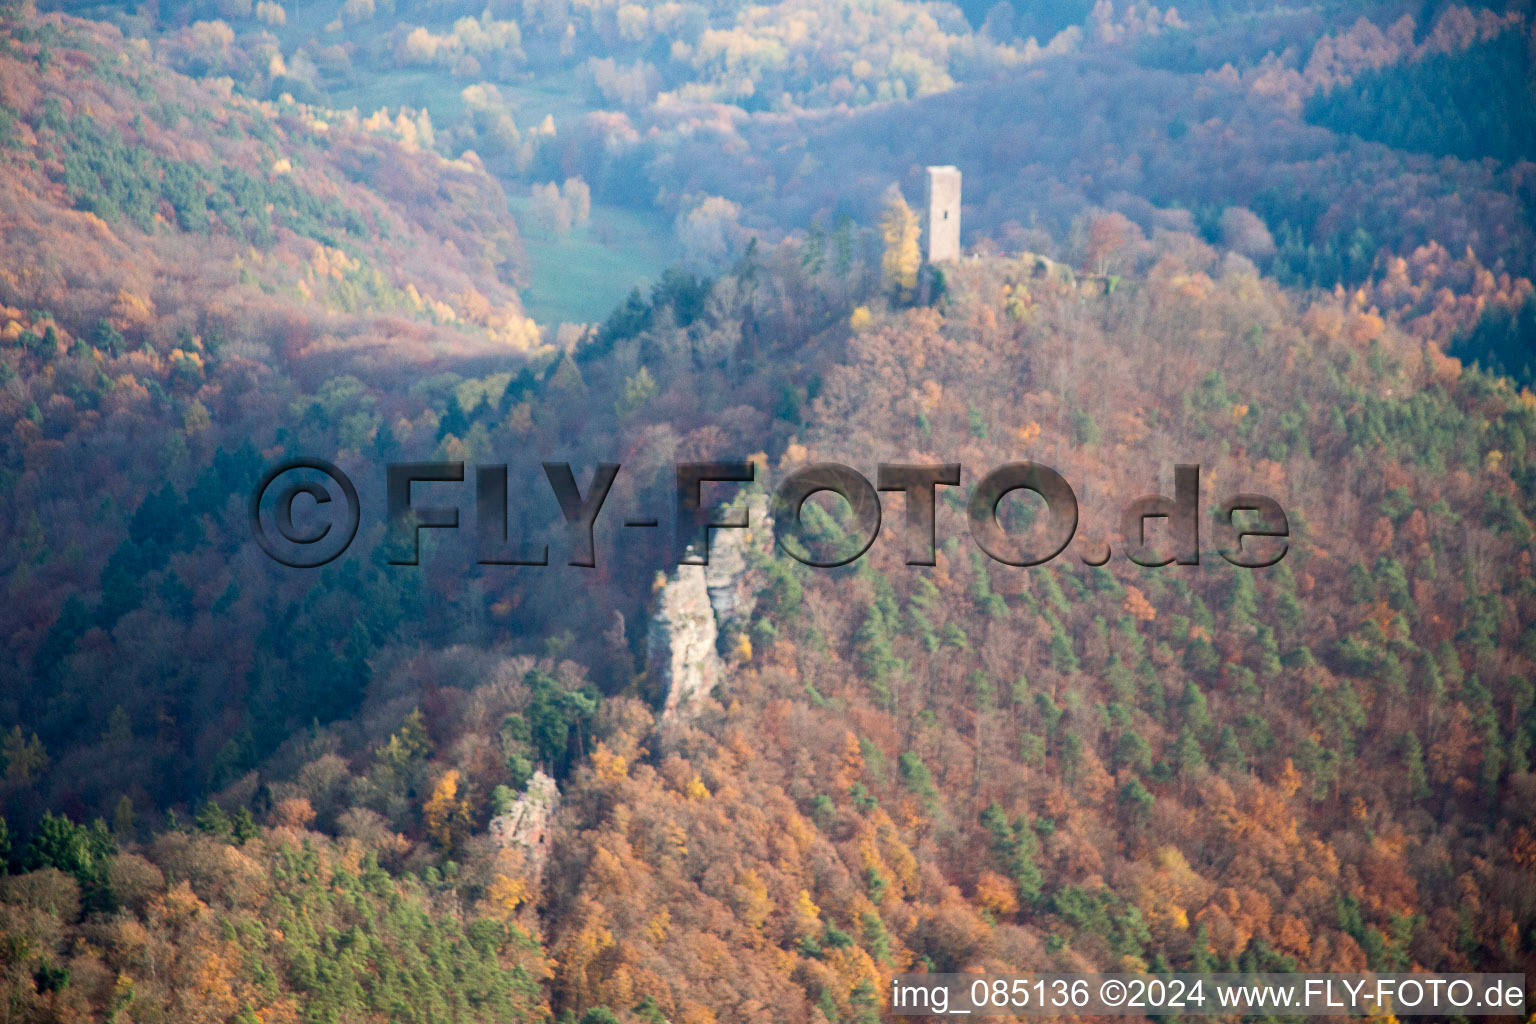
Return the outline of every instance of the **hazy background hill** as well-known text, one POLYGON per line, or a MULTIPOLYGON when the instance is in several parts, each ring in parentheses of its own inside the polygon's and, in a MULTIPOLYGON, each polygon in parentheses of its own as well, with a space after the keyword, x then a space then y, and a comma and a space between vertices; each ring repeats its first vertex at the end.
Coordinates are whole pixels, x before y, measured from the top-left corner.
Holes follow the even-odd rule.
POLYGON ((1263 267, 1293 285, 1359 284, 1382 269, 1382 259, 1433 241, 1458 254, 1469 245, 1486 265, 1530 274, 1532 124, 1530 34, 1520 6, 1471 8, 1452 4, 1336 4, 1297 9, 1259 5, 998 4, 983 11, 937 3, 726 5, 368 3, 295 5, 227 3, 67 8, 117 22, 180 70, 224 78, 248 95, 349 108, 451 157, 471 149, 517 198, 524 229, 542 233, 531 285, 534 304, 551 319, 592 320, 621 296, 680 256, 699 270, 717 271, 749 234, 769 239, 847 214, 870 221, 893 180, 915 195, 925 163, 955 163, 968 175, 967 230, 1008 250, 1047 247, 1074 258, 1074 226, 1101 209, 1124 213, 1150 234, 1162 209, 1186 208, 1208 240, 1217 242, 1227 209, 1256 213, 1275 248, 1255 242, 1263 267), (575 180, 578 199, 547 189, 575 180))

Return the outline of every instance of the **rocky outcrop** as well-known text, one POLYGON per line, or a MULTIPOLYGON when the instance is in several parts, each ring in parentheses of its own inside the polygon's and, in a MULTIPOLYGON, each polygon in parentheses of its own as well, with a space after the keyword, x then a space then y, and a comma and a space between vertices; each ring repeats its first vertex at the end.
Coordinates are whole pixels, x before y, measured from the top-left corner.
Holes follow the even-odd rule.
POLYGON ((665 691, 663 722, 673 722, 691 717, 704 697, 726 678, 719 650, 722 635, 728 643, 746 628, 755 605, 757 585, 750 568, 753 550, 766 551, 773 542, 766 496, 758 495, 742 499, 748 511, 748 529, 716 529, 711 534, 708 566, 681 564, 671 576, 658 575, 656 602, 647 637, 649 670, 665 691))
POLYGON ((554 779, 541 771, 535 771, 523 792, 504 813, 492 818, 488 826, 491 837, 501 848, 518 850, 523 853, 528 880, 537 884, 548 856, 550 833, 559 802, 559 791, 554 779))
POLYGON ((690 714, 696 706, 724 677, 724 667, 716 647, 718 632, 703 566, 684 564, 659 588, 648 634, 649 669, 666 692, 663 721, 673 721, 690 714))
POLYGON ((767 496, 754 495, 745 502, 749 515, 749 528, 717 530, 712 533, 708 564, 705 568, 705 581, 718 630, 724 635, 746 627, 756 603, 756 587, 750 578, 748 555, 754 549, 766 552, 772 545, 772 533, 767 496))

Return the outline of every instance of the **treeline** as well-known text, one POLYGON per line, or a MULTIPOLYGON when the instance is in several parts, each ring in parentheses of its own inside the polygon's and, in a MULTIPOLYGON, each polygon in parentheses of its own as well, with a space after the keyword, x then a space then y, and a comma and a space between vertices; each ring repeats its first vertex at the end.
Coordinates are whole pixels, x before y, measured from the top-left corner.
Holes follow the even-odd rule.
POLYGON ((265 247, 275 243, 277 225, 331 247, 371 236, 373 231, 361 215, 333 198, 324 201, 283 173, 268 181, 238 166, 226 164, 213 169, 195 163, 168 159, 103 127, 90 115, 67 116, 59 99, 50 97, 40 121, 47 141, 57 147, 62 182, 72 204, 110 221, 129 220, 142 231, 152 232, 164 206, 171 208, 181 231, 207 235, 216 223, 238 241, 265 247))
POLYGON ((107 32, 83 22, 24 20, 0 19, 0 98, 8 115, 5 269, 0 280, 0 417, 9 427, 0 455, 0 563, 11 599, 0 617, 5 677, 30 682, 0 691, 7 743, 0 787, 11 824, 29 831, 47 809, 109 818, 122 801, 149 826, 240 779, 297 730, 350 717, 361 706, 383 652, 455 630, 461 617, 432 599, 421 581, 366 560, 319 587, 242 566, 242 505, 273 452, 346 451, 381 461, 399 454, 417 416, 430 411, 429 446, 448 383, 389 396, 375 382, 407 361, 476 352, 518 359, 542 342, 512 288, 518 237, 501 192, 486 175, 339 124, 322 132, 299 114, 225 100, 152 64, 136 67, 107 32), (333 371, 337 358, 375 383, 333 371))
POLYGON ((1421 59, 1362 72, 1347 85, 1318 90, 1307 103, 1305 114, 1309 122, 1401 149, 1471 160, 1490 158, 1506 163, 1536 159, 1536 64, 1531 56, 1535 38, 1530 33, 1511 29, 1490 42, 1480 43, 1460 52, 1431 54, 1421 59))
POLYGON ((454 905, 455 880, 434 869, 420 874, 382 869, 377 854, 354 839, 335 840, 303 829, 302 820, 269 828, 257 826, 244 808, 232 820, 212 804, 194 823, 162 833, 148 846, 122 846, 102 822, 88 827, 49 815, 0 876, 0 996, 14 1020, 105 1019, 200 1021, 532 1021, 544 1019, 539 979, 544 968, 536 941, 489 901, 476 901, 467 915, 454 905))
POLYGON ((1455 338, 1449 350, 1451 354, 1469 363, 1478 364, 1490 373, 1509 376, 1517 385, 1528 388, 1536 383, 1536 300, 1528 299, 1514 310, 1495 307, 1488 310, 1472 329, 1455 338))

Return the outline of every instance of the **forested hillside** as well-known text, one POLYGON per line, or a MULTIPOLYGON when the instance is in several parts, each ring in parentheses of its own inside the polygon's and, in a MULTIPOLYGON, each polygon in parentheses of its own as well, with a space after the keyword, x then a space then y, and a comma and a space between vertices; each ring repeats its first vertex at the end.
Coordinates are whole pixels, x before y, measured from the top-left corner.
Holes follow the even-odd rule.
MULTIPOLYGON (((278 431, 302 444, 308 423, 322 417, 352 445, 373 445, 390 433, 386 418, 419 411, 432 399, 407 395, 381 406, 356 377, 335 377, 337 359, 364 376, 436 362, 538 350, 540 332, 520 311, 514 283, 521 252, 510 215, 496 215, 501 190, 483 174, 294 108, 240 102, 135 61, 108 29, 56 20, 9 23, 0 67, 10 143, 6 149, 3 404, 10 429, 5 454, 7 663, 42 686, 5 689, 6 716, 27 723, 58 754, 96 737, 158 736, 147 746, 119 743, 93 762, 141 804, 191 797, 231 735, 214 708, 246 688, 256 634, 246 636, 247 654, 221 662, 212 651, 231 652, 227 635, 192 636, 152 658, 123 657, 109 637, 180 635, 196 611, 226 613, 249 583, 233 565, 210 578, 191 555, 209 535, 185 514, 189 500, 216 517, 244 486, 278 431), (94 667, 65 672, 72 655, 94 667)), ((260 696, 281 719, 274 729, 346 706, 352 696, 324 697, 333 706, 291 707, 278 691, 260 696)), ((100 793, 70 795, 78 810, 102 807, 100 793)), ((89 779, 64 758, 60 778, 89 779)))
POLYGON ((350 3, 227 0, 136 7, 69 4, 145 37, 157 55, 189 74, 227 78, 241 94, 274 101, 286 96, 355 111, 369 123, 456 158, 470 152, 527 203, 523 226, 549 234, 533 262, 554 311, 586 307, 558 278, 596 256, 611 255, 621 283, 589 282, 620 299, 632 274, 663 269, 619 242, 625 217, 640 212, 674 241, 693 270, 718 274, 753 234, 769 241, 815 225, 830 232, 841 215, 872 222, 891 181, 917 196, 924 164, 956 163, 968 177, 967 241, 1078 261, 1086 221, 1106 210, 1130 217, 1146 234, 1170 226, 1231 245, 1222 219, 1258 220, 1243 244, 1262 269, 1292 286, 1358 286, 1383 273, 1385 260, 1434 241, 1459 255, 1469 245, 1486 266, 1528 276, 1536 269, 1530 173, 1532 28, 1525 5, 1385 2, 1317 5, 1030 2, 981 5, 885 0, 858 5, 589 3, 354 0, 350 3))
MULTIPOLYGON (((1530 171, 1515 114, 1501 136, 1443 79, 1485 54, 1513 92, 1531 28, 1520 10, 1372 11, 1187 10, 973 11, 909 1, 860 7, 525 6, 517 12, 348 2, 339 9, 263 3, 85 11, 115 24, 8 6, 0 25, 0 832, 0 1004, 9 1020, 866 1024, 891 1018, 885 994, 898 971, 1536 971, 1536 511, 1536 398, 1531 393, 1530 171), (904 499, 887 494, 882 535, 853 565, 813 570, 769 543, 759 499, 798 467, 961 462, 962 486, 939 488, 936 565, 904 564, 904 499), (691 256, 592 324, 533 322, 519 297, 534 263, 625 189, 677 216, 691 256), (509 533, 549 547, 546 567, 477 564, 470 482, 419 491, 461 507, 459 531, 422 531, 419 566, 388 564, 384 463, 412 460, 508 465, 509 533), (363 495, 363 525, 344 557, 312 571, 277 565, 253 541, 246 502, 264 468, 298 454, 335 462, 363 495), (1017 569, 988 558, 968 535, 969 490, 989 468, 1027 457, 1057 468, 1081 501, 1080 539, 1048 565, 1017 569), (754 483, 707 493, 758 510, 726 581, 678 570, 669 541, 678 461, 754 461, 754 483), (1118 512, 1135 496, 1171 492, 1177 463, 1201 466, 1201 564, 1144 568, 1128 560, 1118 512), (917 170, 940 154, 965 166, 968 257, 920 278, 917 170), (1238 491, 1274 496, 1289 517, 1288 554, 1272 568, 1241 570, 1219 557, 1215 512, 1238 491), (465 120, 337 109, 327 100, 428 69, 464 81, 465 120), (596 531, 595 568, 576 568, 544 461, 569 461, 584 490, 599 462, 623 464, 596 531), (539 131, 493 104, 526 59, 587 113, 539 131), (695 693, 658 657, 692 593, 719 683, 695 693), (1480 151, 1370 111, 1431 94, 1480 151), (595 93, 644 87, 623 115, 557 78, 582 61, 595 93), (533 183, 548 219, 520 232, 508 195, 533 183), (654 538, 623 528, 626 516, 665 514, 654 538)), ((806 522, 830 546, 856 531, 841 502, 814 500, 806 522)), ((1029 530, 1041 509, 1015 496, 1000 512, 1010 530, 1029 530)))

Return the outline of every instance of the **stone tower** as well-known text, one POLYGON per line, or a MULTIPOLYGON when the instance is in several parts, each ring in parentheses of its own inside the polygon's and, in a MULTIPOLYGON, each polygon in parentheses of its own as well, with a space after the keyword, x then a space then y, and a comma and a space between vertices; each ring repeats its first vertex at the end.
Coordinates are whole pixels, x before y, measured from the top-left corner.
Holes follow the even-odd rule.
POLYGON ((961 172, 954 166, 928 166, 927 171, 927 240, 926 263, 933 264, 960 259, 961 172))

